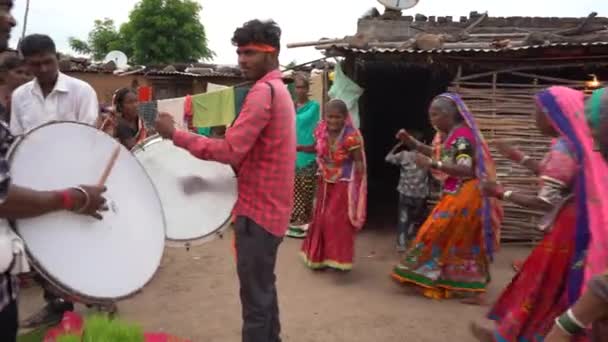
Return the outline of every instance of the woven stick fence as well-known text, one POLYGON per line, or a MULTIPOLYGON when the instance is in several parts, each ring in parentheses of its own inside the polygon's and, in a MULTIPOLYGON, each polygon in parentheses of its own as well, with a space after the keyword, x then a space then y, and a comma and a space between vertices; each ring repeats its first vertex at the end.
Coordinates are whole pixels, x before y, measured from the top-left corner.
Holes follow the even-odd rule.
MULTIPOLYGON (((506 139, 510 141, 527 155, 537 160, 541 160, 550 147, 550 139, 542 136, 536 128, 533 115, 535 110, 534 95, 541 90, 547 88, 547 82, 554 84, 562 84, 575 88, 584 88, 584 82, 546 77, 518 72, 515 76, 531 78, 530 83, 526 84, 516 83, 498 83, 498 73, 492 75, 492 82, 473 82, 474 76, 470 76, 456 79, 450 90, 460 94, 477 120, 478 125, 487 141, 495 139, 506 139), (539 80, 544 81, 546 85, 538 85, 539 80)), ((509 203, 504 203, 505 214, 502 227, 501 236, 502 241, 506 243, 514 243, 533 244, 542 238, 542 233, 537 229, 540 217, 545 213, 525 208, 509 203)), ((491 151, 497 165, 497 173, 498 179, 506 188, 529 194, 536 194, 538 190, 538 178, 530 171, 508 160, 495 150, 490 143, 491 151)))

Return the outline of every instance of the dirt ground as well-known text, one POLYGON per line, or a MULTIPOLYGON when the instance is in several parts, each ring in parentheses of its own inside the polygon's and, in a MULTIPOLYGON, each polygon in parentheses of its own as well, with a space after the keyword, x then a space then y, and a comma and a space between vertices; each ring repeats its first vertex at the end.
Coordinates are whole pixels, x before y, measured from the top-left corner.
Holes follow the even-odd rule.
MULTIPOLYGON (((394 236, 391 230, 377 231, 368 230, 358 236, 354 271, 349 274, 339 274, 332 272, 315 273, 302 266, 298 254, 301 241, 286 239, 280 249, 277 270, 283 341, 304 342, 346 341, 359 342, 407 341, 411 342, 444 341, 464 342, 473 340, 466 329, 470 320, 481 320, 487 308, 466 306, 456 301, 434 301, 408 294, 387 276, 399 256, 394 252, 394 236)), ((141 325, 148 331, 167 332, 199 342, 223 342, 240 341, 240 327, 241 321, 237 282, 231 247, 231 232, 224 237, 188 251, 184 249, 167 249, 163 262, 155 278, 141 293, 129 300, 119 303, 120 316, 124 319, 141 325)), ((509 264, 514 258, 525 256, 528 250, 520 248, 503 248, 492 268, 492 283, 490 287, 490 299, 494 299, 513 275, 509 264)), ((42 305, 41 291, 37 288, 23 290, 21 298, 21 317, 29 315, 42 305)))

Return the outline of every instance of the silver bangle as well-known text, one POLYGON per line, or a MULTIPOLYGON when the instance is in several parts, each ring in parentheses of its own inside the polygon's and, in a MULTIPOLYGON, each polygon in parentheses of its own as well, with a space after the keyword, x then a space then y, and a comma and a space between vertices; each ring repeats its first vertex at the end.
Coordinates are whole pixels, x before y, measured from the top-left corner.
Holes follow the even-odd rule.
POLYGON ((513 194, 513 191, 509 190, 508 190, 504 192, 502 198, 505 201, 510 201, 511 198, 513 194))
POLYGON ((85 203, 80 207, 82 208, 74 209, 73 211, 80 214, 81 213, 83 213, 90 204, 91 200, 90 196, 87 191, 83 188, 79 186, 80 187, 77 187, 71 188, 78 191, 85 195, 85 203))
POLYGON ((443 166, 443 162, 441 161, 432 161, 431 165, 431 169, 432 168, 436 170, 440 170, 443 166))
POLYGON ((522 160, 518 163, 523 166, 527 162, 532 159, 530 156, 526 155, 521 159, 522 160))
POLYGON ((572 321, 575 324, 581 329, 586 329, 586 326, 581 323, 574 315, 571 308, 567 310, 566 314, 572 321))
POLYGON ((573 336, 570 332, 566 330, 560 322, 559 319, 559 317, 558 317, 556 318, 555 318, 554 322, 557 327, 559 327, 560 330, 569 336, 573 336))

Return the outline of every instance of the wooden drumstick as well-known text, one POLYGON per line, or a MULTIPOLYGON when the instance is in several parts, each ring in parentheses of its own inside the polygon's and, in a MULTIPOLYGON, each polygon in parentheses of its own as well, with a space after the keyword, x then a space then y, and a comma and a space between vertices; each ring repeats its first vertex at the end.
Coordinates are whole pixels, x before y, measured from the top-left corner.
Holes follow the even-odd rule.
POLYGON ((97 185, 101 187, 103 187, 104 186, 115 163, 117 159, 120 152, 121 147, 122 146, 118 144, 115 148, 107 164, 97 185))

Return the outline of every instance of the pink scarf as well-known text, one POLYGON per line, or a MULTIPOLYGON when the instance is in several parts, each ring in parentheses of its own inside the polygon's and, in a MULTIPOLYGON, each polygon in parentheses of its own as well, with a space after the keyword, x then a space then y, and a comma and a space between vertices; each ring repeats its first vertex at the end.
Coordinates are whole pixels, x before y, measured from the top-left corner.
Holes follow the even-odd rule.
POLYGON ((608 197, 605 193, 608 188, 608 167, 598 152, 594 150, 594 143, 591 135, 591 131, 586 121, 584 110, 584 93, 565 87, 552 87, 538 95, 538 101, 555 128, 565 137, 572 146, 580 166, 580 171, 576 174, 574 191, 577 211, 575 241, 576 247, 575 254, 568 280, 569 301, 572 303, 577 300, 591 277, 604 271, 608 266, 608 197))

